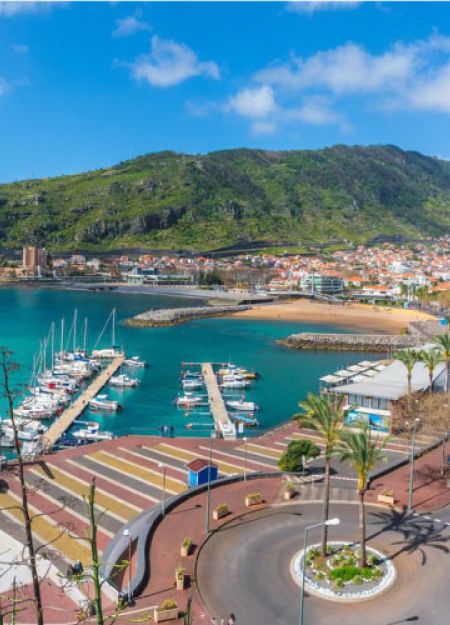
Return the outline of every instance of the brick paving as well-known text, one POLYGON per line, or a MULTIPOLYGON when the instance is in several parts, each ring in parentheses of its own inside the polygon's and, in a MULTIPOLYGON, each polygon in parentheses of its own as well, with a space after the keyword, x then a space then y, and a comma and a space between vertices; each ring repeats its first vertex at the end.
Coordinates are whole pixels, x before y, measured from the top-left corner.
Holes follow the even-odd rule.
MULTIPOLYGON (((143 510, 159 503, 163 495, 163 469, 166 474, 166 496, 182 492, 187 488, 186 462, 196 457, 208 458, 210 440, 203 438, 164 438, 152 436, 130 436, 63 451, 42 457, 40 461, 28 467, 26 473, 31 492, 30 500, 36 512, 45 514, 39 518, 38 544, 54 540, 50 547, 55 564, 64 575, 68 564, 79 558, 87 564, 90 559, 85 544, 80 539, 87 527, 84 497, 94 474, 97 486, 97 513, 104 512, 99 518, 99 546, 101 553, 114 533, 143 510), (64 507, 56 511, 60 498, 64 498, 64 507), (55 531, 64 533, 55 541, 55 531), (53 510, 53 518, 44 516, 53 510), (65 528, 79 538, 69 536, 65 528)), ((152 542, 150 583, 133 610, 146 610, 174 592, 174 567, 180 561, 179 550, 183 538, 188 536, 199 545, 204 534, 204 496, 200 495, 182 505, 169 515, 157 531, 152 542)), ((319 443, 317 434, 311 431, 299 431, 296 424, 289 423, 262 436, 249 438, 247 445, 242 439, 234 441, 212 440, 213 459, 222 475, 243 474, 257 471, 268 472, 276 470, 277 462, 290 440, 307 437, 319 443)), ((450 489, 443 489, 443 482, 429 477, 431 469, 441 458, 438 450, 417 461, 416 492, 417 508, 432 509, 449 502, 450 489)), ((268 504, 275 501, 279 494, 280 478, 271 478, 212 489, 211 508, 224 501, 229 504, 233 514, 242 514, 245 510, 243 501, 245 492, 261 490, 268 504)), ((375 501, 380 489, 394 487, 399 505, 406 502, 408 467, 403 467, 376 481, 368 495, 368 501, 375 501)), ((332 484, 332 499, 350 501, 354 500, 355 480, 352 471, 335 461, 336 475, 332 484)), ((0 510, 19 492, 17 478, 12 469, 1 473, 7 490, 0 497, 0 510)), ((0 527, 20 537, 22 523, 19 517, 0 511, 0 527)), ((408 451, 408 443, 396 440, 388 445, 389 460, 404 458, 408 451)), ((321 498, 321 486, 312 485, 301 489, 302 500, 317 500, 321 498)), ((194 556, 184 561, 188 574, 193 575, 194 556)), ((201 614, 201 607, 194 593, 193 597, 196 613, 201 614)), ((187 591, 179 594, 181 608, 188 595, 187 591)), ((59 619, 48 616, 48 623, 67 622, 59 619)), ((311 466, 323 467, 323 461, 317 460, 311 466)), ((126 586, 127 573, 123 582, 126 586)))

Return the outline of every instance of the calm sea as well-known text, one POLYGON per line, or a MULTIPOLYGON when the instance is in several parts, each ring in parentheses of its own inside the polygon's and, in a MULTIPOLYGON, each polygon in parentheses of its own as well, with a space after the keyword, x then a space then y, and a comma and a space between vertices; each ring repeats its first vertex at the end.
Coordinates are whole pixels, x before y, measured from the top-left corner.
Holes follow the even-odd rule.
MULTIPOLYGON (((109 389, 107 394, 118 399, 125 409, 115 415, 85 414, 86 418, 101 421, 102 427, 118 435, 157 433, 162 425, 173 426, 176 435, 208 435, 211 419, 200 410, 188 415, 173 404, 179 390, 180 364, 186 361, 230 361, 259 372, 261 376, 246 394, 247 398, 256 401, 261 407, 258 417, 262 430, 289 420, 297 408, 298 401, 304 398, 308 391, 317 391, 319 377, 363 359, 364 355, 356 353, 300 352, 277 345, 276 340, 295 332, 308 331, 345 331, 323 325, 273 321, 257 321, 231 318, 199 320, 175 327, 141 329, 119 326, 120 339, 130 355, 138 355, 150 363, 149 368, 139 373, 141 384, 138 389, 120 391, 109 389), (185 425, 190 422, 204 424, 188 430, 185 425)), ((47 334, 52 320, 58 329, 61 317, 65 318, 67 331, 76 306, 80 327, 78 333, 81 342, 83 318, 88 317, 88 346, 92 347, 113 307, 117 308, 117 316, 120 320, 151 308, 193 305, 192 301, 167 297, 98 292, 79 292, 42 288, 1 288, 0 293, 0 344, 8 346, 14 353, 14 360, 22 366, 16 381, 26 382, 30 376, 33 354, 37 351, 40 338, 47 334)), ((103 342, 103 346, 110 344, 109 333, 103 342)))

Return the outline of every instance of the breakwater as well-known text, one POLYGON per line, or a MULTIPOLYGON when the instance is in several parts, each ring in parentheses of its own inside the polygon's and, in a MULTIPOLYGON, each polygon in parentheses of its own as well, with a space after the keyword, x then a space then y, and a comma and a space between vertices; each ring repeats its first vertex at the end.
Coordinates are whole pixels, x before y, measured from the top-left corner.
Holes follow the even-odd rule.
POLYGON ((421 343, 420 337, 405 335, 376 335, 346 334, 304 333, 290 335, 279 343, 295 349, 304 350, 337 351, 359 351, 382 352, 394 351, 399 349, 416 347, 421 343))
POLYGON ((160 309, 150 310, 125 320, 123 323, 128 326, 137 327, 159 327, 177 325, 191 320, 203 318, 222 316, 251 309, 252 307, 248 305, 224 305, 226 306, 202 307, 194 307, 167 309, 160 309))

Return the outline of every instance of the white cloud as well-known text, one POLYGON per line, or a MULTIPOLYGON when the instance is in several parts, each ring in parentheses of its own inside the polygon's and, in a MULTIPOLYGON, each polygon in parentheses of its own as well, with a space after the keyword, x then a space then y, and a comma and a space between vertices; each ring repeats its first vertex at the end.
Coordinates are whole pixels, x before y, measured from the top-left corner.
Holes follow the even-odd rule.
POLYGON ((126 37, 134 34, 138 32, 146 31, 150 29, 149 25, 141 19, 142 15, 142 12, 138 10, 135 14, 122 19, 116 20, 116 27, 112 34, 113 37, 118 38, 126 37))
POLYGON ((287 3, 287 11, 292 12, 311 15, 322 10, 330 10, 353 9, 358 7, 361 3, 361 2, 350 0, 337 0, 333 1, 323 0, 310 0, 308 1, 292 0, 287 3))
POLYGON ((147 82, 153 86, 160 87, 167 87, 175 85, 195 76, 202 76, 217 79, 221 78, 218 66, 212 61, 204 62, 200 61, 194 51, 184 44, 154 36, 151 40, 151 50, 149 54, 140 55, 130 67, 134 79, 147 82))
POLYGON ((16 1, 0 0, 0 17, 12 17, 17 15, 47 12, 58 5, 68 4, 68 0, 64 0, 56 2, 51 2, 43 1, 39 2, 35 1, 16 1))
POLYGON ((351 42, 333 49, 319 52, 305 59, 298 57, 293 57, 290 63, 276 66, 260 71, 255 77, 258 81, 294 90, 320 87, 325 88, 336 94, 340 94, 356 92, 370 92, 389 87, 398 88, 399 84, 411 77, 415 70, 417 65, 418 50, 414 47, 409 47, 399 44, 389 51, 377 56, 371 55, 361 46, 351 42))
POLYGON ((21 44, 13 44, 11 47, 14 52, 18 54, 27 54, 29 51, 29 47, 25 45, 21 44))
POLYGON ((266 117, 276 111, 276 104, 273 89, 267 85, 262 85, 243 89, 233 96, 229 98, 226 106, 226 110, 234 112, 244 117, 257 119, 266 117))
POLYGON ((407 99, 411 106, 415 108, 427 110, 432 110, 445 113, 450 114, 450 62, 449 62, 428 78, 417 82, 415 86, 408 94, 407 99))
POLYGON ((299 108, 286 111, 286 115, 292 119, 297 119, 306 123, 320 126, 324 125, 340 123, 342 119, 331 107, 328 100, 319 96, 314 96, 304 100, 303 105, 299 108))
POLYGON ((251 130, 253 134, 258 135, 271 135, 275 133, 277 127, 275 123, 276 122, 259 120, 255 121, 251 124, 251 130))

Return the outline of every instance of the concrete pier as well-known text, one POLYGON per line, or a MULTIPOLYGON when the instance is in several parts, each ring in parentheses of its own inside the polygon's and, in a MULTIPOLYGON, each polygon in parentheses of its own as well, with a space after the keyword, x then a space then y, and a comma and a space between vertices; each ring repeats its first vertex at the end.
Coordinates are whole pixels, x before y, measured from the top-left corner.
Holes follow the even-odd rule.
POLYGON ((44 450, 49 450, 68 429, 79 416, 81 415, 88 405, 89 401, 97 395, 121 366, 125 358, 125 354, 120 354, 109 364, 107 368, 100 372, 91 383, 80 394, 73 403, 72 403, 63 411, 59 417, 51 426, 43 438, 43 444, 44 450))
POLYGON ((221 432, 225 438, 235 438, 235 428, 229 417, 227 409, 218 384, 217 378, 214 372, 212 363, 202 363, 201 368, 203 377, 207 392, 210 409, 213 416, 216 432, 221 432))

